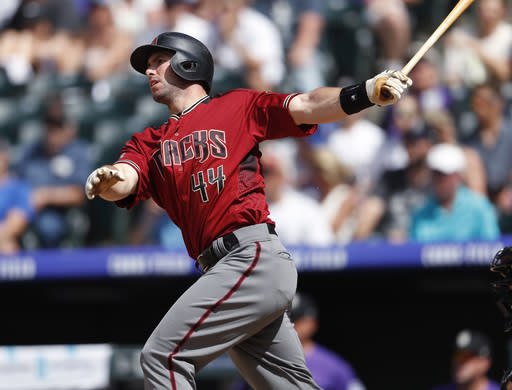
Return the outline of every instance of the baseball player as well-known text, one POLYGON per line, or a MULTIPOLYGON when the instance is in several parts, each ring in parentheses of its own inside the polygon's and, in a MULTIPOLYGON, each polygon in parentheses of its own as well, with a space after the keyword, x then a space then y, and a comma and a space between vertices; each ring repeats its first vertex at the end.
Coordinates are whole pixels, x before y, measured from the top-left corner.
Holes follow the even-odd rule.
POLYGON ((319 389, 306 367, 301 344, 285 311, 294 297, 297 281, 297 271, 291 256, 280 242, 273 222, 268 217, 258 143, 267 139, 308 136, 316 130, 316 124, 334 121, 376 104, 384 105, 396 103, 412 81, 399 71, 387 71, 362 83, 341 89, 324 87, 302 94, 281 94, 236 89, 218 97, 209 97, 214 68, 211 54, 201 42, 185 34, 167 31, 159 35, 149 44, 136 48, 129 59, 133 68, 147 76, 149 87, 155 101, 169 107, 169 121, 158 128, 148 128, 136 134, 125 145, 117 162, 94 169, 86 181, 85 192, 89 199, 99 196, 129 210, 143 199, 152 198, 180 228, 189 254, 203 274, 172 306, 148 339, 141 352, 141 363, 144 374, 145 389, 196 389, 194 375, 211 361, 227 352, 247 382, 255 389, 319 389), (378 77, 383 77, 390 92, 388 99, 381 98, 375 84, 378 77))

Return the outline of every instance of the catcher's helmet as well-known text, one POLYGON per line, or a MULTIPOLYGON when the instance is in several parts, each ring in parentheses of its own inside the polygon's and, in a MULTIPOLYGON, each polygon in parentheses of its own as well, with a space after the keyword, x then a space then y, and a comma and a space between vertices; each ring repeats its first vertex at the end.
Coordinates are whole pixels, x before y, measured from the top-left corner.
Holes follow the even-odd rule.
POLYGON ((202 83, 207 93, 211 90, 214 68, 212 55, 206 46, 198 40, 188 35, 177 32, 166 32, 160 34, 153 40, 151 44, 141 46, 135 49, 131 55, 130 62, 133 68, 140 73, 145 74, 147 66, 147 60, 156 50, 167 50, 175 53, 170 62, 172 68, 175 73, 182 78, 189 81, 196 81, 202 83))

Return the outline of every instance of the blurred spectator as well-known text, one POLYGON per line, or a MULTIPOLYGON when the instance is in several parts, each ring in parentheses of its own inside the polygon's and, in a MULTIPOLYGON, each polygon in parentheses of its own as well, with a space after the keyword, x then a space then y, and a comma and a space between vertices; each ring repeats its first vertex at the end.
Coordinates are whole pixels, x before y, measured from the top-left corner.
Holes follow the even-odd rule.
POLYGON ((64 115, 60 100, 53 100, 49 106, 45 119, 45 131, 41 140, 27 146, 19 161, 18 172, 22 178, 28 181, 33 188, 31 201, 38 213, 34 219, 32 226, 39 239, 41 247, 58 247, 73 233, 68 220, 70 210, 82 207, 85 202, 83 186, 91 169, 92 164, 89 147, 84 141, 77 139, 77 129, 64 115))
POLYGON ((383 129, 365 117, 366 111, 361 112, 348 116, 338 123, 338 127, 327 136, 327 145, 335 154, 340 162, 354 171, 358 185, 364 188, 368 188, 373 181, 375 172, 373 164, 385 142, 386 136, 383 129))
MULTIPOLYGON (((410 76, 414 82, 410 93, 414 94, 418 101, 421 113, 425 116, 431 115, 435 116, 438 111, 452 111, 454 108, 454 98, 451 91, 443 81, 441 75, 441 63, 442 61, 440 53, 435 48, 431 48, 412 70, 410 76)), ((414 45, 411 52, 416 52, 414 45)))
POLYGON ((263 14, 248 6, 249 0, 223 0, 219 3, 220 7, 220 14, 217 21, 221 36, 221 42, 213 52, 214 60, 216 64, 215 71, 217 77, 223 73, 227 73, 227 77, 241 75, 244 82, 233 87, 245 87, 257 90, 276 90, 284 77, 285 69, 283 54, 282 38, 275 24, 263 14))
POLYGON ((30 29, 18 31, 10 29, 3 32, 0 36, 0 68, 5 74, 10 83, 14 85, 25 85, 34 75, 34 70, 32 65, 33 57, 33 45, 34 37, 30 29))
POLYGON ((328 68, 326 64, 326 54, 322 47, 322 41, 325 24, 325 0, 259 0, 253 3, 253 7, 265 14, 277 25, 283 39, 287 66, 286 89, 299 92, 308 91, 326 84, 325 79, 328 68))
POLYGON ((262 144, 263 155, 261 160, 265 183, 265 190, 269 207, 270 217, 276 224, 276 229, 282 242, 291 245, 327 245, 334 242, 334 235, 318 201, 297 190, 294 185, 290 157, 281 152, 278 145, 279 141, 262 144))
POLYGON ((107 5, 102 2, 95 2, 92 6, 87 22, 87 26, 83 34, 83 38, 85 42, 85 51, 83 55, 83 67, 85 74, 89 80, 95 82, 107 78, 120 72, 127 73, 129 68, 126 59, 129 58, 134 42, 132 35, 117 27, 114 22, 111 10, 107 5))
POLYGON ((378 178, 383 171, 404 168, 408 162, 408 156, 403 141, 404 135, 408 133, 420 133, 424 131, 425 123, 420 111, 418 100, 414 95, 408 94, 401 99, 393 108, 388 111, 389 118, 386 120, 384 125, 387 136, 384 143, 378 152, 377 156, 377 160, 374 165, 375 174, 378 178))
POLYGON ((444 54, 445 62, 443 72, 446 80, 451 87, 471 88, 484 82, 504 82, 510 80, 511 72, 512 36, 512 26, 507 20, 507 9, 506 0, 482 0, 475 3, 477 12, 477 19, 476 23, 470 20, 466 25, 455 28, 446 36, 444 54))
MULTIPOLYGON (((27 19, 25 27, 19 31, 9 30, 0 35, 0 67, 4 68, 9 79, 14 84, 25 84, 36 75, 76 76, 84 72, 86 77, 91 81, 96 81, 102 79, 127 66, 125 60, 129 54, 132 47, 132 38, 128 35, 114 26, 109 7, 99 1, 95 1, 91 6, 87 19, 87 24, 84 30, 69 31, 58 27, 45 12, 38 13, 27 19)), ((58 7, 61 3, 52 3, 52 7, 58 7)), ((39 1, 30 1, 29 3, 39 3, 39 1)), ((67 1, 62 3, 63 9, 64 5, 67 1)))
POLYGON ((351 365, 334 352, 321 345, 317 344, 313 339, 319 328, 319 320, 318 309, 313 297, 305 293, 298 292, 294 297, 289 314, 290 319, 293 323, 304 350, 307 367, 311 372, 317 383, 323 390, 363 390, 365 388, 360 380, 356 375, 351 365))
MULTIPOLYGON (((312 296, 301 292, 297 292, 292 302, 291 308, 289 312, 289 317, 292 322, 303 347, 305 356, 306 364, 317 384, 324 390, 364 390, 365 386, 357 376, 352 366, 335 352, 315 342, 314 339, 319 327, 319 321, 318 308, 312 296)), ((249 389, 247 384, 239 383, 231 390, 245 390, 249 389)))
POLYGON ((74 0, 21 0, 18 8, 11 20, 8 27, 13 28, 17 30, 21 30, 29 28, 36 22, 41 21, 47 21, 55 30, 78 31, 83 27, 83 22, 79 10, 76 5, 74 0))
POLYGON ((476 150, 482 158, 485 168, 487 179, 486 185, 487 189, 487 194, 492 202, 497 205, 500 198, 503 194, 509 191, 510 183, 510 174, 512 167, 512 155, 509 150, 512 150, 512 124, 509 118, 505 114, 505 102, 498 89, 489 84, 484 84, 475 88, 472 92, 471 101, 471 105, 478 122, 477 127, 470 138, 465 143, 476 150))
MULTIPOLYGON (((426 157, 432 143, 429 131, 425 126, 420 126, 406 129, 399 139, 407 154, 407 163, 404 167, 397 169, 393 167, 384 171, 380 177, 371 196, 364 200, 360 207, 360 223, 356 238, 361 239, 367 238, 376 232, 381 234, 387 239, 393 242, 402 242, 408 239, 412 213, 427 199, 430 191, 431 178, 430 171, 426 163, 426 157)), ((395 113, 399 113, 404 107, 399 107, 395 113)))
POLYGON ((337 243, 348 243, 353 239, 358 220, 359 191, 355 183, 354 175, 351 169, 339 162, 335 154, 326 148, 316 148, 311 153, 311 158, 312 178, 318 190, 320 203, 324 214, 330 224, 337 243))
POLYGON ((378 70, 393 69, 400 69, 403 67, 408 47, 411 41, 411 26, 409 14, 406 7, 406 3, 412 3, 417 2, 414 0, 362 0, 365 4, 368 22, 373 30, 379 45, 379 53, 378 70))
POLYGON ((160 245, 166 249, 171 250, 186 250, 180 229, 171 221, 163 209, 158 206, 152 199, 145 201, 142 207, 142 211, 139 213, 138 218, 133 225, 128 242, 130 245, 144 245, 153 244, 160 245))
POLYGON ((0 254, 10 254, 20 249, 20 240, 34 214, 34 210, 30 202, 30 186, 24 181, 12 176, 9 171, 9 158, 8 145, 5 140, 0 139, 0 254))
POLYGON ((477 240, 497 240, 500 234, 495 210, 487 198, 471 190, 462 184, 462 177, 466 164, 464 153, 460 147, 452 144, 436 144, 429 151, 427 157, 427 163, 432 172, 433 188, 433 195, 413 214, 410 235, 411 239, 422 242, 477 240))
POLYGON ((117 28, 127 32, 133 36, 136 36, 151 25, 158 25, 162 24, 165 17, 164 6, 164 0, 109 0, 108 5, 111 11, 113 20, 117 28))
POLYGON ((475 389, 482 390, 500 390, 499 384, 489 378, 488 373, 492 363, 492 354, 490 341, 486 334, 478 331, 465 329, 459 332, 456 336, 451 363, 452 383, 436 386, 431 390, 471 390, 475 389))
POLYGON ((457 137, 457 130, 454 118, 449 111, 441 110, 436 112, 432 112, 426 119, 428 124, 432 127, 434 134, 435 141, 439 143, 445 143, 456 144, 460 146, 464 153, 466 161, 466 168, 463 174, 463 180, 467 187, 477 192, 487 196, 487 177, 484 164, 481 156, 474 148, 463 144, 459 144, 457 137))
POLYGON ((18 28, 12 28, 5 31, 0 35, 0 67, 4 69, 10 82, 17 85, 27 84, 34 76, 41 75, 46 76, 75 75, 81 70, 82 64, 83 43, 79 36, 83 23, 76 22, 76 18, 81 20, 73 2, 67 1, 61 1, 32 0, 23 2, 18 13, 18 22, 13 24, 18 28))
POLYGON ((501 232, 506 233, 512 231, 512 187, 511 182, 512 156, 510 152, 512 145, 512 123, 506 114, 505 101, 499 90, 491 84, 487 83, 476 87, 472 92, 471 105, 478 122, 477 127, 470 138, 466 140, 466 144, 477 151, 484 164, 486 176, 486 190, 489 198, 496 208, 498 215, 501 232))
POLYGON ((166 0, 168 25, 170 31, 175 31, 184 33, 194 37, 204 43, 214 54, 221 39, 219 30, 216 23, 222 10, 222 4, 209 0, 166 0))
POLYGON ((22 0, 5 0, 0 3, 0 31, 8 24, 11 22, 12 18, 18 9, 20 5, 22 0))

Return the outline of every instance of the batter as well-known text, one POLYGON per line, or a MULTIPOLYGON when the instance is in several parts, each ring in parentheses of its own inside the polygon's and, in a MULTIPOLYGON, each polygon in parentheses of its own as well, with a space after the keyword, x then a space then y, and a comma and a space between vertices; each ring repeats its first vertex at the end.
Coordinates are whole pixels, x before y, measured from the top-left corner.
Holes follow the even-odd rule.
POLYGON ((280 242, 266 203, 258 143, 270 139, 308 136, 316 130, 316 124, 336 121, 375 104, 384 105, 396 103, 412 81, 399 71, 387 71, 363 83, 341 89, 325 87, 302 94, 281 94, 238 89, 214 98, 209 96, 214 68, 211 54, 202 43, 184 33, 161 33, 152 43, 136 48, 129 59, 134 69, 146 75, 154 100, 169 107, 169 121, 158 128, 148 128, 132 137, 122 149, 119 159, 112 165, 102 166, 91 173, 84 186, 89 200, 98 195, 129 210, 142 200, 153 198, 181 230, 189 254, 203 274, 172 306, 148 339, 140 355, 146 389, 196 389, 194 375, 214 359, 227 352, 243 376, 254 389, 319 389, 306 366, 301 345, 286 312, 294 296, 297 282, 297 271, 290 255, 280 242), (390 94, 389 99, 380 98, 375 83, 378 77, 383 77, 390 94))

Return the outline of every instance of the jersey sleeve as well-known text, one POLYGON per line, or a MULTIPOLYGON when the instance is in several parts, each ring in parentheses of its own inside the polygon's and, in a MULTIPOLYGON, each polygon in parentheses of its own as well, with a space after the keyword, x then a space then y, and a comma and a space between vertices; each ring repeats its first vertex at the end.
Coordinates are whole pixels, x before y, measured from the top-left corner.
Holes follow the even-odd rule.
POLYGON ((120 155, 115 164, 123 163, 129 165, 137 171, 138 175, 138 183, 136 193, 114 203, 119 207, 130 209, 137 205, 142 200, 149 199, 152 195, 152 187, 150 178, 149 157, 154 150, 158 148, 160 136, 157 130, 152 128, 148 128, 143 132, 133 135, 131 139, 122 147, 120 155))
POLYGON ((289 137, 302 137, 312 135, 317 129, 317 125, 296 125, 288 109, 289 102, 299 93, 291 94, 283 94, 263 92, 257 95, 254 100, 249 117, 252 122, 249 127, 255 139, 259 142, 269 139, 275 139, 289 137))

